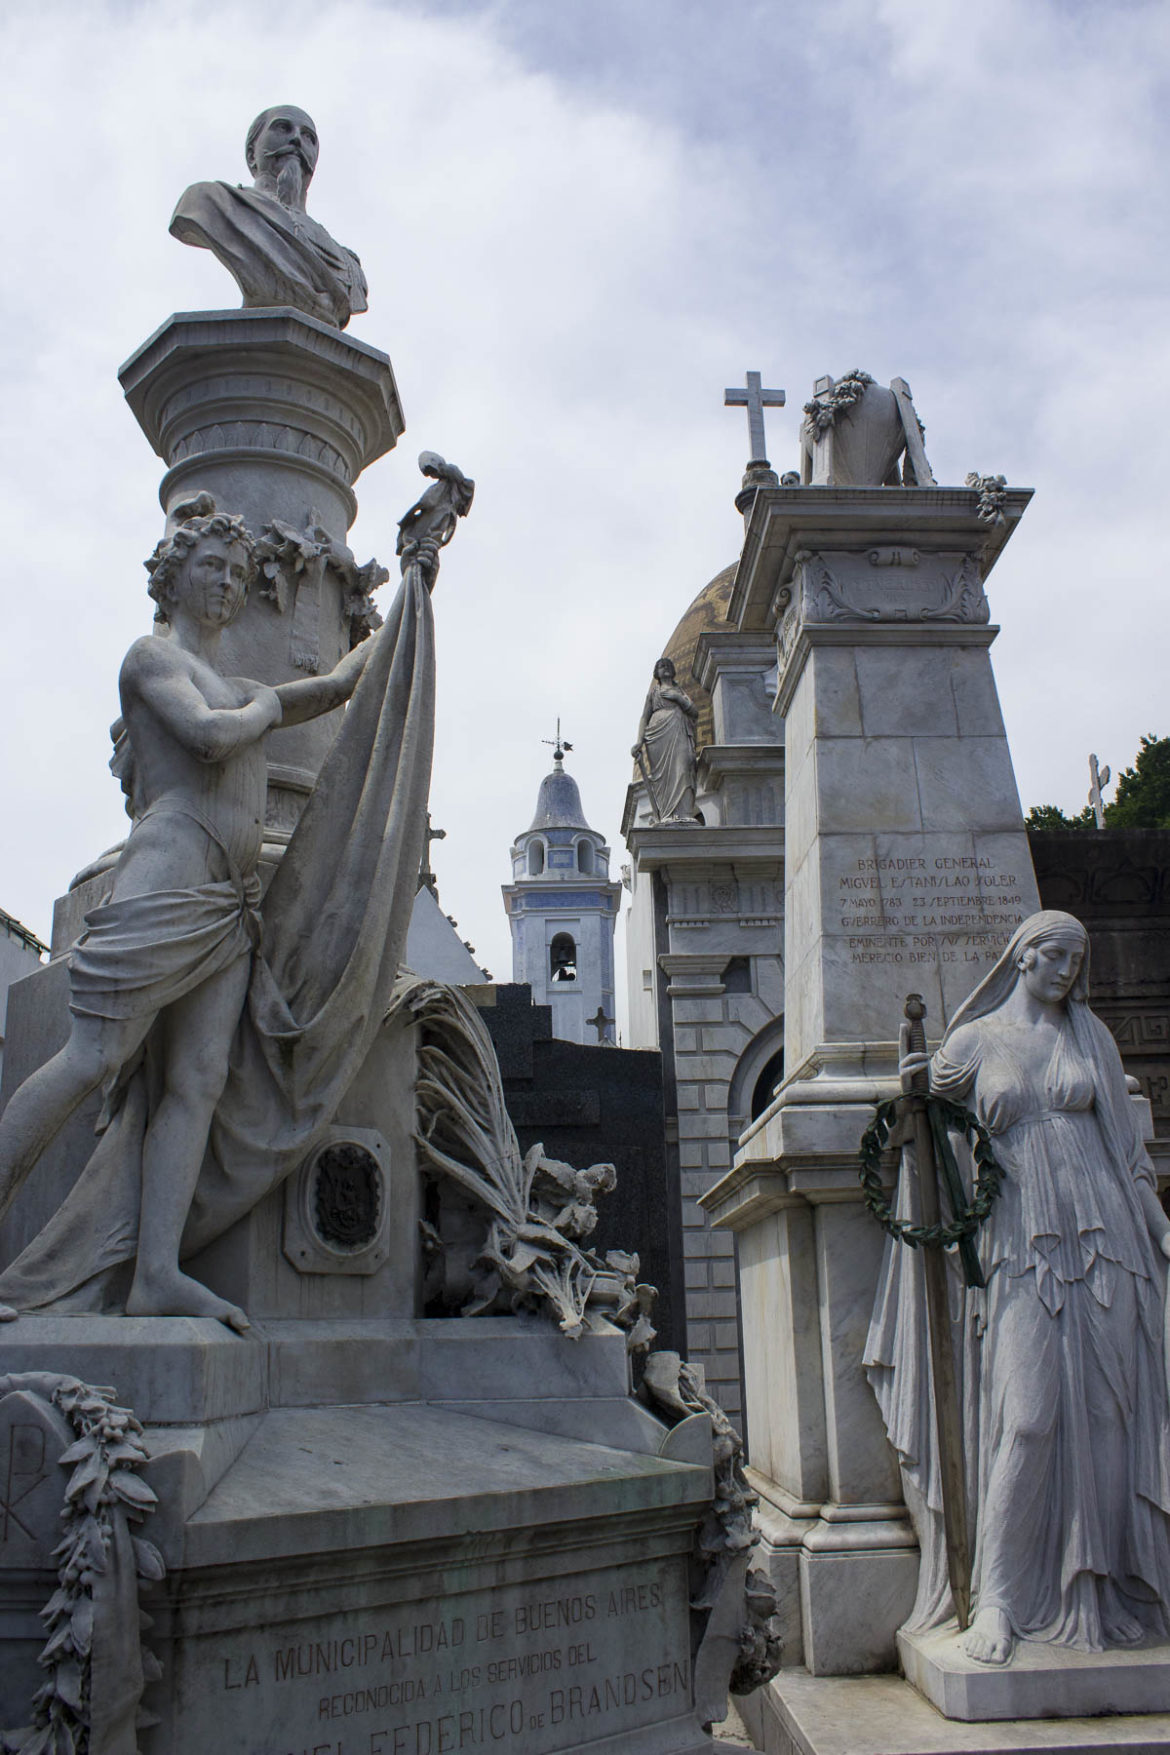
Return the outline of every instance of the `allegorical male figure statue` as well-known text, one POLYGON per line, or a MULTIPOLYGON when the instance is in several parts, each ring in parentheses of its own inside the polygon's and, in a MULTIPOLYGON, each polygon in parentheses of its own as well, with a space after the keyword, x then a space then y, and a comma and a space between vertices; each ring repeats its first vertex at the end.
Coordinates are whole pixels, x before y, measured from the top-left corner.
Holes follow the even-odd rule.
POLYGON ((263 111, 249 127, 245 147, 246 163, 254 178, 252 189, 217 181, 192 184, 179 200, 169 227, 173 236, 186 243, 211 250, 234 277, 242 293, 244 307, 291 306, 336 327, 345 328, 352 314, 366 311, 368 287, 358 258, 306 213, 306 196, 318 159, 319 141, 312 119, 296 106, 282 105, 263 111))
POLYGON ((430 596, 442 547, 470 506, 475 484, 432 453, 420 460, 435 483, 401 523, 402 583, 383 626, 326 674, 268 686, 219 669, 221 631, 241 612, 256 571, 255 545, 241 518, 218 511, 205 493, 177 512, 178 524, 148 562, 159 630, 133 644, 122 666, 115 767, 134 820, 104 902, 91 911, 69 957, 71 1030, 67 1044, 15 1091, 0 1120, 0 1218, 58 1131, 91 1091, 104 1092, 96 1145, 59 1209, 0 1276, 0 1320, 22 1311, 58 1309, 213 1317, 245 1329, 247 1315, 182 1268, 303 1161, 332 1121, 386 1016, 405 943, 423 846, 434 719, 434 641, 430 596), (261 904, 257 869, 264 831, 267 732, 333 711, 349 702, 310 799, 261 904))

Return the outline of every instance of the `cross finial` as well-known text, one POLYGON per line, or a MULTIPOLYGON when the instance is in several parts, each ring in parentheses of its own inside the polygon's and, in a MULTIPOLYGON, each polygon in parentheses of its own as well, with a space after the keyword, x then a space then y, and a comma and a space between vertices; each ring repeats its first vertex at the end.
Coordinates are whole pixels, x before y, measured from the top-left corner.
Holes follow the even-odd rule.
POLYGON ((786 395, 784 390, 763 389, 760 372, 749 371, 746 375, 745 389, 729 388, 725 390, 725 406, 747 406, 751 454, 748 463, 767 465, 763 407, 779 407, 785 405, 786 395))
POLYGON ((425 841, 422 854, 419 879, 419 887, 427 887, 438 901, 437 880, 430 861, 431 844, 434 840, 446 838, 446 830, 432 828, 431 815, 428 809, 426 813, 425 841))
POLYGON ((558 771, 561 766, 564 754, 574 748, 573 744, 562 737, 560 719, 558 715, 557 721, 556 738, 552 740, 542 739, 542 743, 554 748, 554 761, 558 771))
POLYGON ((599 1005, 597 1013, 586 1021, 597 1030, 598 1043, 603 1043, 607 1042, 607 1032, 616 1020, 606 1015, 603 1005, 599 1005))

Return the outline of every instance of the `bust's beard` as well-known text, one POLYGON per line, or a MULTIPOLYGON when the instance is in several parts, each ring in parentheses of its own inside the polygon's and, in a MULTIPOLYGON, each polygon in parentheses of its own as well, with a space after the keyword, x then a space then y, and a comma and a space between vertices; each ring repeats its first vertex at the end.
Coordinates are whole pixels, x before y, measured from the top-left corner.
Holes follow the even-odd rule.
POLYGON ((287 155, 282 161, 276 177, 276 195, 281 204, 288 208, 304 210, 305 205, 305 195, 308 180, 304 165, 296 152, 287 155))

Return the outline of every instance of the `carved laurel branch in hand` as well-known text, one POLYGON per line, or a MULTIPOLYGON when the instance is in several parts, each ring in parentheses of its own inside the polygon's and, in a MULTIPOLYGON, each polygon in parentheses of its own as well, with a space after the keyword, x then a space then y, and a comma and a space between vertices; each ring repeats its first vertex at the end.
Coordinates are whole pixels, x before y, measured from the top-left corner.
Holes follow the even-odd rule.
MULTIPOLYGON (((50 1401, 64 1414, 78 1436, 58 1460, 71 1471, 61 1515, 66 1535, 52 1553, 58 1564, 58 1587, 40 1615, 50 1634, 38 1660, 48 1676, 34 1698, 34 1718, 29 1732, 0 1734, 0 1746, 7 1755, 77 1755, 90 1748, 92 1663, 95 1623, 101 1614, 118 1614, 114 1603, 95 1604, 95 1586, 112 1567, 116 1519, 139 1523, 154 1509, 158 1498, 139 1473, 150 1457, 142 1440, 142 1426, 129 1409, 115 1405, 113 1389, 90 1386, 71 1378, 22 1373, 0 1379, 4 1392, 21 1389, 50 1401)), ((138 1578, 153 1581, 164 1577, 164 1560, 152 1543, 131 1534, 130 1543, 138 1578)), ((140 1647, 143 1682, 158 1680, 163 1671, 152 1653, 140 1647)), ((139 1707, 137 1723, 140 1729, 157 1721, 139 1707)), ((121 1638, 138 1640, 138 1629, 120 1629, 121 1638)))

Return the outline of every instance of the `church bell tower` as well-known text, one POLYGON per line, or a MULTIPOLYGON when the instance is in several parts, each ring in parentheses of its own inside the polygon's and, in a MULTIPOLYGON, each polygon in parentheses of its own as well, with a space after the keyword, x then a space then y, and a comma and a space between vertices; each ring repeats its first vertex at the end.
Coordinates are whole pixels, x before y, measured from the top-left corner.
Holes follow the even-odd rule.
POLYGON ((530 984, 534 1003, 551 1006, 554 1037, 583 1044, 615 1043, 614 974, 614 936, 622 885, 609 879, 610 848, 585 819, 577 783, 563 768, 564 753, 573 747, 561 739, 558 726, 553 768, 541 781, 533 822, 512 847, 513 882, 501 887, 512 933, 514 981, 530 984))

